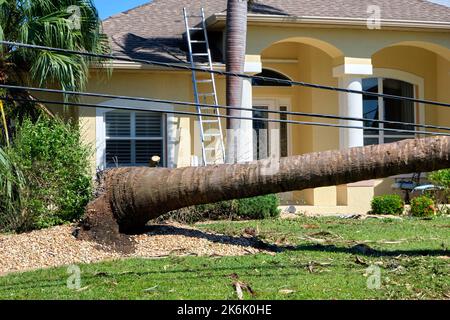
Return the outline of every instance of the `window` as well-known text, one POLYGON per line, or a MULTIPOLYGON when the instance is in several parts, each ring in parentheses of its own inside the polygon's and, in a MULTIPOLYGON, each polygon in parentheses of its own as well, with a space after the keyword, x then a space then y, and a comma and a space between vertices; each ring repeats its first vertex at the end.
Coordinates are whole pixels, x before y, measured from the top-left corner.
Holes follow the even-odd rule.
MULTIPOLYGON (((289 78, 282 74, 278 72, 271 70, 267 69, 263 69, 261 73, 255 75, 255 76, 260 77, 274 78, 284 80, 290 80, 289 78)), ((286 83, 281 83, 274 81, 266 81, 258 79, 253 79, 252 82, 252 86, 279 86, 290 87, 293 85, 286 83)))
POLYGON ((253 117, 254 145, 255 143, 254 152, 254 159, 259 160, 269 158, 270 156, 283 157, 288 157, 288 130, 287 123, 279 122, 281 123, 268 122, 267 119, 274 119, 287 120, 287 114, 270 114, 266 111, 271 110, 289 111, 288 110, 287 106, 277 106, 272 102, 265 105, 254 106, 253 117), (258 119, 264 119, 266 120, 256 120, 258 119))
POLYGON ((254 145, 255 145, 254 150, 254 159, 257 160, 264 159, 268 158, 269 150, 268 151, 269 143, 269 137, 268 133, 269 123, 268 121, 260 120, 254 120, 257 119, 268 119, 268 112, 267 114, 268 106, 257 106, 253 108, 258 110, 253 111, 253 118, 254 118, 253 122, 254 138, 255 138, 254 145))
POLYGON ((145 112, 132 112, 119 110, 105 113, 106 138, 105 144, 106 162, 107 167, 120 166, 148 166, 152 156, 159 156, 161 159, 160 164, 162 167, 165 163, 164 151, 165 149, 164 142, 165 130, 164 121, 164 117, 161 113, 145 112))
MULTIPOLYGON (((365 95, 364 98, 364 118, 376 120, 383 120, 410 123, 415 123, 415 107, 414 102, 389 99, 365 95)), ((363 90, 370 92, 409 97, 414 98, 414 85, 400 80, 379 78, 369 78, 363 80, 363 90)), ((367 145, 389 143, 401 140, 415 137, 414 134, 391 131, 383 131, 372 129, 366 129, 364 132, 364 144, 367 145)), ((414 130, 414 126, 403 124, 384 124, 368 120, 364 122, 364 127, 395 129, 414 130)))

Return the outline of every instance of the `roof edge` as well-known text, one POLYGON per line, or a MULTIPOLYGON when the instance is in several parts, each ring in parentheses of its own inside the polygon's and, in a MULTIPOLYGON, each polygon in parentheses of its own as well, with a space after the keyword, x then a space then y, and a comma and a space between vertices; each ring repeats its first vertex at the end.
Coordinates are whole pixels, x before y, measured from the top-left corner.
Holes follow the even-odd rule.
MULTIPOLYGON (((268 15, 266 14, 248 14, 248 23, 253 24, 263 24, 265 23, 276 24, 280 23, 296 25, 313 25, 315 24, 339 26, 367 27, 367 18, 331 17, 305 16, 268 15)), ((380 21, 383 28, 394 28, 415 29, 419 28, 423 29, 446 30, 450 30, 450 21, 448 22, 405 20, 380 19, 380 21)), ((226 13, 215 13, 207 19, 207 25, 212 26, 218 23, 224 23, 226 20, 226 13)))

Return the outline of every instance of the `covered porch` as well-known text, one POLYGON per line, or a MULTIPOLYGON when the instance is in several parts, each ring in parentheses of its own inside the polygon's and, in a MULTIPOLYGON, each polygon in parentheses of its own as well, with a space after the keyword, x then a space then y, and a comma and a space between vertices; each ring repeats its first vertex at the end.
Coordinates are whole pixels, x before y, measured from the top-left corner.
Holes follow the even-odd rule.
MULTIPOLYGON (((258 26, 249 26, 246 71, 253 74, 350 89, 445 102, 450 103, 450 43, 447 32, 430 33, 413 30, 401 33, 397 30, 353 30, 350 34, 347 29, 303 28, 278 28, 264 29, 258 26)), ((244 105, 252 105, 255 109, 327 114, 349 117, 443 126, 448 126, 450 119, 450 110, 446 108, 390 99, 320 90, 299 86, 290 86, 254 81, 243 87, 252 92, 243 93, 244 105)), ((355 121, 333 120, 253 111, 254 118, 263 117, 369 127, 373 130, 348 129, 301 125, 268 124, 254 120, 252 128, 258 133, 253 133, 254 145, 253 160, 275 155, 284 156, 398 141, 402 139, 424 136, 419 134, 378 130, 383 129, 403 129, 417 131, 426 129, 405 125, 382 124, 370 121, 355 121), (278 129, 276 134, 267 134, 262 136, 257 132, 264 130, 278 129), (261 140, 267 143, 267 147, 261 146, 261 140)), ((372 198, 378 195, 402 192, 391 187, 395 181, 395 177, 388 179, 364 181, 353 184, 306 190, 282 195, 284 204, 295 205, 300 210, 316 213, 348 213, 369 211, 372 198)))

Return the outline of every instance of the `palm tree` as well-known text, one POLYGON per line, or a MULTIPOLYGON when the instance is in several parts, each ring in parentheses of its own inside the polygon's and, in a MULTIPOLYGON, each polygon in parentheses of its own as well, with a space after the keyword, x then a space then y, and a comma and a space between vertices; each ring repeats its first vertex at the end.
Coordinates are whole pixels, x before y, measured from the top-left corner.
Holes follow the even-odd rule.
MULTIPOLYGON (((227 7, 226 36, 226 45, 225 49, 226 61, 226 71, 229 72, 242 74, 244 70, 246 48, 247 26, 247 15, 248 5, 247 0, 227 0, 227 7)), ((243 88, 242 78, 228 76, 226 79, 226 102, 228 106, 241 107, 242 103, 242 86, 243 88)), ((226 152, 227 158, 227 163, 233 162, 237 159, 229 159, 230 155, 236 154, 233 150, 234 146, 234 142, 228 139, 226 152)), ((236 130, 240 127, 240 119, 228 119, 227 125, 227 129, 236 130)), ((241 110, 227 110, 228 115, 237 117, 241 117, 241 110)))
POLYGON ((430 137, 432 138, 406 140, 396 143, 354 148, 348 150, 323 152, 282 158, 277 163, 271 163, 267 160, 257 161, 247 164, 230 164, 202 167, 192 167, 172 169, 160 168, 119 168, 106 173, 105 182, 106 192, 88 206, 84 225, 100 229, 115 219, 121 232, 130 232, 140 229, 150 220, 170 211, 194 205, 209 203, 312 188, 345 184, 364 180, 388 177, 393 175, 414 172, 427 172, 450 167, 450 137, 430 137))
MULTIPOLYGON (((0 40, 4 39, 13 42, 20 42, 66 49, 99 53, 109 52, 109 46, 107 36, 102 33, 100 20, 96 8, 91 0, 0 0, 0 40)), ((19 48, 12 46, 0 46, 0 83, 46 86, 58 86, 65 90, 82 91, 86 86, 90 64, 98 61, 77 55, 65 54, 53 52, 19 48)), ((7 91, 0 94, 12 97, 21 96, 33 100, 33 96, 28 92, 7 91)), ((23 110, 27 108, 8 108, 9 112, 23 110)), ((45 106, 37 104, 43 110, 50 113, 45 106)), ((36 108, 28 108, 28 112, 35 112, 36 108)))

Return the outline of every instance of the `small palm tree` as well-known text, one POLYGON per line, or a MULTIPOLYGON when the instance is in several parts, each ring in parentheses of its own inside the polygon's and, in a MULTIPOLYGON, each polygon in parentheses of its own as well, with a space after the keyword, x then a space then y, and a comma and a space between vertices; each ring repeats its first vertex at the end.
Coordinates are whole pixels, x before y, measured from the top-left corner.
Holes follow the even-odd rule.
MULTIPOLYGON (((20 42, 66 49, 99 53, 109 52, 109 46, 107 36, 102 33, 101 24, 96 8, 91 0, 0 0, 0 40, 4 39, 13 42, 20 42)), ((0 46, 0 83, 16 84, 23 85, 52 86, 56 85, 65 90, 81 91, 85 88, 88 77, 89 65, 94 62, 92 58, 83 57, 76 55, 29 49, 20 48, 13 46, 0 46)), ((33 96, 27 92, 8 91, 0 93, 11 97, 21 97, 33 100, 33 96)), ((27 108, 7 108, 10 112, 14 110, 23 110, 27 108)), ((49 112, 43 105, 38 105, 40 109, 49 112)), ((37 108, 28 108, 28 111, 34 112, 37 108)))

